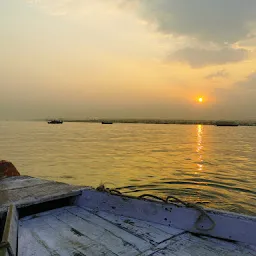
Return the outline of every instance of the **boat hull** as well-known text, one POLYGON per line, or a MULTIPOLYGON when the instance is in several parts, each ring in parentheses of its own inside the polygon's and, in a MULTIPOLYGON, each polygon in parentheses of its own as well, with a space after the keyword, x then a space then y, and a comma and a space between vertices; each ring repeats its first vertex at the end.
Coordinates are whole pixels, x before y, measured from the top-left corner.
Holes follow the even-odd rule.
POLYGON ((63 124, 63 121, 48 121, 48 124, 63 124))
POLYGON ((217 126, 226 126, 235 127, 239 126, 238 123, 230 121, 218 121, 214 124, 217 126))
MULTIPOLYGON (((18 244, 18 255, 111 255, 122 255, 126 256, 139 255, 210 255, 217 256, 232 255, 243 256, 256 255, 256 218, 242 215, 208 209, 204 209, 205 215, 200 218, 202 212, 196 207, 187 207, 177 204, 169 204, 102 192, 93 189, 89 187, 79 187, 57 182, 43 180, 26 176, 5 178, 0 183, 0 216, 4 216, 8 210, 5 226, 4 237, 7 241, 1 241, 12 247, 14 252, 18 244), (213 220, 215 225, 211 226, 208 216, 213 220)), ((0 253, 5 252, 8 248, 0 248, 0 253)))

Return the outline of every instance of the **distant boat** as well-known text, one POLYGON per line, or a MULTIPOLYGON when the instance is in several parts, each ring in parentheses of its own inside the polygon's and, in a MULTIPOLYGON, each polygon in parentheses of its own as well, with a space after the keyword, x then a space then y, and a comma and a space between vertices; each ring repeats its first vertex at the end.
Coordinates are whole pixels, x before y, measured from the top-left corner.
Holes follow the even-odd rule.
POLYGON ((64 122, 60 120, 50 120, 49 122, 48 120, 48 124, 61 124, 64 122))
POLYGON ((112 122, 104 121, 103 120, 102 124, 114 124, 112 122))
POLYGON ((239 126, 238 123, 231 121, 218 121, 214 124, 217 126, 235 126, 233 127, 239 126))

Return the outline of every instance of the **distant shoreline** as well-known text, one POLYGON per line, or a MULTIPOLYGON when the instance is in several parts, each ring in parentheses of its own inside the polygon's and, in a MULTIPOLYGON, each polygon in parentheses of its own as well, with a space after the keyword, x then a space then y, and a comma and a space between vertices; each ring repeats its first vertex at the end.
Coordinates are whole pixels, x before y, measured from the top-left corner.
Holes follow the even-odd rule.
MULTIPOLYGON (((63 119, 64 122, 86 123, 95 123, 110 122, 114 124, 115 123, 120 123, 141 124, 173 124, 192 125, 216 125, 217 120, 170 120, 158 119, 160 120, 154 119, 100 119, 76 120, 66 119, 68 120, 63 119)), ((228 122, 234 122, 238 124, 240 126, 256 126, 256 121, 246 121, 228 120, 228 122)))

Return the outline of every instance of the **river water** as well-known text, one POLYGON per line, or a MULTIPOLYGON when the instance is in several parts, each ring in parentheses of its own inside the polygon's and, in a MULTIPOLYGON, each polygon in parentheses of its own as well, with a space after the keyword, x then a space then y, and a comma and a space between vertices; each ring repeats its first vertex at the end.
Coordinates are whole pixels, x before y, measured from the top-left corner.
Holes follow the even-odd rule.
POLYGON ((22 175, 27 175, 74 184, 86 185, 95 187, 104 182, 108 187, 122 187, 121 192, 133 195, 149 193, 163 197, 171 195, 190 202, 199 203, 207 207, 247 214, 256 215, 256 127, 221 127, 197 125, 124 124, 103 125, 98 123, 65 123, 61 125, 49 125, 45 122, 0 122, 0 159, 11 160, 22 175))

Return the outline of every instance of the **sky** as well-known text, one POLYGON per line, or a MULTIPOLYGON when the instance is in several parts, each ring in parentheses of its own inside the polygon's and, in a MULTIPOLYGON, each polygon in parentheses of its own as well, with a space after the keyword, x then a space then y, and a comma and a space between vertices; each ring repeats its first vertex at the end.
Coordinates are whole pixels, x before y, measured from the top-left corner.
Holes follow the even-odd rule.
POLYGON ((90 118, 153 118, 176 119, 229 119, 252 120, 256 118, 256 0, 70 0, 0 0, 0 33, 1 37, 0 52, 0 119, 67 118, 79 119, 90 118), (197 101, 198 97, 204 98, 202 104, 197 101))

